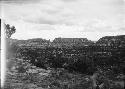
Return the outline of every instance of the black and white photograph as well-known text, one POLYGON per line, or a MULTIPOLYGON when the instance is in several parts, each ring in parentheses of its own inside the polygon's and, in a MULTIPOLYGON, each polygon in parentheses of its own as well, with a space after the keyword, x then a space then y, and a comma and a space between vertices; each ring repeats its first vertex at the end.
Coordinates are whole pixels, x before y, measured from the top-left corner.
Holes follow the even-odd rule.
POLYGON ((0 24, 1 22, 0 31, 0 55, 0 63, 1 89, 125 89, 125 0, 0 0, 0 24))

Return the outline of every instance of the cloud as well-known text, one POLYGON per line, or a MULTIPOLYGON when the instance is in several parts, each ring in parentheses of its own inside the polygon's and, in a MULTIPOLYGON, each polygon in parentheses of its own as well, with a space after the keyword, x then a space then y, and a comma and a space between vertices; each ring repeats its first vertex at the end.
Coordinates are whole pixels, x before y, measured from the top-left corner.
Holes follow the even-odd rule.
POLYGON ((125 32, 125 27, 122 27, 118 29, 119 31, 124 32, 125 32))
POLYGON ((116 33, 120 31, 124 31, 125 26, 123 23, 125 22, 121 20, 123 20, 125 15, 124 12, 124 7, 125 7, 121 0, 38 0, 37 2, 34 0, 25 0, 27 1, 21 0, 10 0, 11 4, 9 3, 3 3, 2 5, 3 9, 2 11, 4 15, 3 16, 5 19, 10 20, 15 22, 13 24, 17 27, 18 31, 19 32, 15 33, 13 37, 22 38, 23 38, 24 34, 27 35, 25 38, 35 37, 40 36, 38 37, 52 38, 61 36, 64 37, 83 37, 88 35, 90 39, 97 39, 92 36, 92 32, 95 35, 97 34, 95 33, 99 33, 99 38, 102 34, 104 37, 104 34, 116 33), (19 4, 20 1, 23 4, 19 4), (13 2, 14 4, 11 3, 13 2), (86 35, 84 34, 87 33, 86 35))
POLYGON ((79 1, 77 0, 63 0, 62 1, 66 2, 70 2, 79 1))
POLYGON ((32 3, 39 2, 39 0, 0 0, 1 3, 5 3, 14 4, 23 4, 32 3))
MULTIPOLYGON (((117 6, 117 8, 115 8, 116 4, 117 1, 118 3, 118 0, 98 0, 92 0, 94 1, 88 0, 40 0, 42 1, 38 0, 36 1, 40 1, 36 3, 32 2, 35 0, 10 0, 10 2, 30 2, 30 4, 16 5, 4 5, 4 10, 5 16, 6 14, 8 18, 17 19, 22 19, 25 21, 33 23, 42 24, 48 24, 52 25, 59 24, 76 25, 80 25, 86 23, 86 20, 93 21, 93 17, 95 20, 95 18, 100 19, 100 18, 109 19, 119 19, 118 15, 121 14, 123 14, 121 10, 123 9, 121 9, 123 5, 120 2, 117 6), (70 2, 72 3, 67 3, 70 2)), ((117 23, 116 20, 115 22, 117 23)))
POLYGON ((54 26, 46 24, 40 24, 42 25, 35 24, 32 28, 32 29, 40 31, 41 30, 50 30, 48 31, 52 30, 56 30, 54 27, 54 26))

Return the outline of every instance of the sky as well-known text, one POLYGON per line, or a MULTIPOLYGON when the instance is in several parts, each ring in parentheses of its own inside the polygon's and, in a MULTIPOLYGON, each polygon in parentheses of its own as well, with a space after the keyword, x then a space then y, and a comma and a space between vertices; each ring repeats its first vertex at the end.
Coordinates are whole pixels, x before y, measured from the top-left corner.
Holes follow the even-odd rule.
POLYGON ((40 38, 53 40, 53 39, 58 37, 69 38, 87 38, 90 40, 96 41, 100 38, 104 36, 121 35, 125 35, 125 0, 0 0, 1 7, 0 12, 1 12, 0 17, 5 20, 5 23, 9 23, 10 25, 14 25, 16 28, 16 33, 12 35, 12 38, 17 39, 23 39, 40 38))

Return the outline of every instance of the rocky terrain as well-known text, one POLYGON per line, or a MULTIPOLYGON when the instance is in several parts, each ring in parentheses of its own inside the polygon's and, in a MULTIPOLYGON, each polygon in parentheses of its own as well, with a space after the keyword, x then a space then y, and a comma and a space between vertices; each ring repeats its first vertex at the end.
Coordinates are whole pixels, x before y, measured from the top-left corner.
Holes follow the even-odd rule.
POLYGON ((98 41, 95 43, 86 39, 80 38, 81 39, 75 38, 57 38, 52 42, 48 41, 50 40, 40 39, 18 40, 9 39, 8 41, 7 62, 7 67, 5 84, 3 88, 4 89, 124 89, 125 85, 125 81, 124 83, 125 77, 125 44, 125 35, 120 35, 122 36, 113 36, 109 37, 107 36, 102 38, 98 41))

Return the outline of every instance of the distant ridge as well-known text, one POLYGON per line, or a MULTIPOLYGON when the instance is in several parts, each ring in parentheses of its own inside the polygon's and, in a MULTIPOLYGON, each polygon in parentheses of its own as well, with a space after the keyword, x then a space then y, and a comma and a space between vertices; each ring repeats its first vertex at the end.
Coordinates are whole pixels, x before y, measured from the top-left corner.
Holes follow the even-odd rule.
POLYGON ((115 46, 121 45, 125 45, 125 35, 119 35, 115 36, 106 36, 99 39, 96 43, 96 44, 100 45, 98 44, 102 45, 115 46))
POLYGON ((52 41, 55 42, 65 42, 63 43, 68 42, 73 42, 71 43, 76 42, 83 42, 90 41, 86 38, 56 38, 52 41))
POLYGON ((19 45, 32 46, 44 46, 42 47, 46 46, 59 47, 66 47, 81 46, 86 46, 93 45, 97 44, 95 45, 110 46, 124 46, 125 44, 125 35, 120 35, 116 36, 106 36, 101 38, 97 41, 96 42, 89 40, 86 38, 62 38, 58 37, 60 38, 55 38, 52 42, 49 40, 44 39, 40 38, 36 38, 25 40, 10 39, 10 43, 15 43, 19 45))
POLYGON ((59 46, 58 47, 64 46, 62 47, 66 46, 65 47, 80 46, 87 46, 93 44, 94 44, 94 42, 90 40, 89 40, 86 38, 55 38, 52 43, 54 47, 55 46, 59 46))

